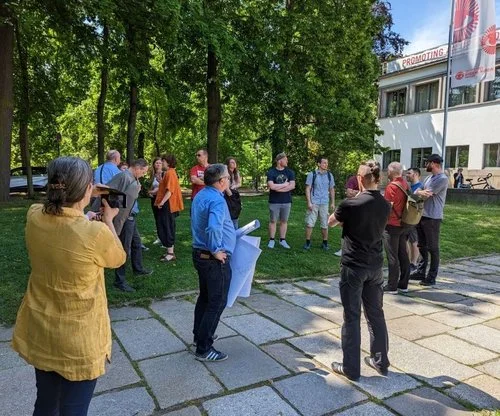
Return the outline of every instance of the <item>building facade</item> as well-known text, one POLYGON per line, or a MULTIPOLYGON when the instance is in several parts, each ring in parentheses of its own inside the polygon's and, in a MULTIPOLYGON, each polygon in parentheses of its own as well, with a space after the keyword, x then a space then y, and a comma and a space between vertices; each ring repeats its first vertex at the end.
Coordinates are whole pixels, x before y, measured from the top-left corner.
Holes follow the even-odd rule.
MULTIPOLYGON (((389 150, 376 157, 385 169, 391 161, 400 161, 405 168, 424 166, 424 158, 433 153, 442 153, 446 74, 448 44, 389 62, 383 64, 383 74, 379 79, 379 92, 378 123, 383 134, 377 137, 380 144, 389 150)), ((470 86, 451 89, 450 93, 445 158, 445 166, 450 176, 461 166, 464 170, 464 177, 476 179, 490 173, 494 176, 491 180, 494 187, 500 190, 500 30, 496 30, 497 47, 495 80, 470 86)))

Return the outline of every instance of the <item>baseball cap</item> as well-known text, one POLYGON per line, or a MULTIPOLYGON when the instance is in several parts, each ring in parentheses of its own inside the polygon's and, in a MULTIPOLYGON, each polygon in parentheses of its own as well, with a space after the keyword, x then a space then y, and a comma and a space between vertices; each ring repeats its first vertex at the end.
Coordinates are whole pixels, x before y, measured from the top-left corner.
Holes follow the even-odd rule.
POLYGON ((278 154, 277 154, 275 158, 275 162, 277 162, 282 159, 288 156, 283 152, 282 152, 278 154))
POLYGON ((426 162, 432 162, 442 164, 443 162, 443 161, 442 157, 438 154, 432 154, 426 158, 426 162))

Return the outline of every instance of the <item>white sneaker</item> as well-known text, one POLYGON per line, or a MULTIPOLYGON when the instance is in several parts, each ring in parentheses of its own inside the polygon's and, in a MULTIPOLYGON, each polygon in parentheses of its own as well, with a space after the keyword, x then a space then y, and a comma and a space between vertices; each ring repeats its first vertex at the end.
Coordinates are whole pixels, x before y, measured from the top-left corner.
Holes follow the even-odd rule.
POLYGON ((287 240, 281 240, 279 243, 280 245, 286 249, 290 249, 291 248, 286 241, 287 240))
POLYGON ((268 248, 273 249, 275 246, 275 240, 269 240, 268 244, 268 248))
POLYGON ((161 240, 158 238, 151 244, 156 245, 157 245, 161 244, 161 240))
POLYGON ((335 256, 339 256, 339 258, 342 254, 342 250, 341 249, 334 253, 335 256))

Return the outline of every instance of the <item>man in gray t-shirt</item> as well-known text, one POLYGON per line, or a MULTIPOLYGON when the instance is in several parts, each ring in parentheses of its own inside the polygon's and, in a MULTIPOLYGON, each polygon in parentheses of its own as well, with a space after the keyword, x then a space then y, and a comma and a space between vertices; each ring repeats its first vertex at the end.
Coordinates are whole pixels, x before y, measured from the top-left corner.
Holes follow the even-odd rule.
POLYGON ((416 227, 418 235, 418 244, 420 252, 422 258, 415 271, 411 273, 410 279, 421 280, 421 285, 426 286, 435 285, 440 261, 439 243, 440 227, 443 216, 444 207, 448 185, 448 178, 443 172, 442 164, 443 160, 438 154, 431 154, 426 161, 426 171, 432 173, 423 181, 423 189, 415 191, 416 194, 425 199, 423 215, 420 222, 416 227), (427 273, 427 267, 429 255, 430 255, 430 265, 427 273))

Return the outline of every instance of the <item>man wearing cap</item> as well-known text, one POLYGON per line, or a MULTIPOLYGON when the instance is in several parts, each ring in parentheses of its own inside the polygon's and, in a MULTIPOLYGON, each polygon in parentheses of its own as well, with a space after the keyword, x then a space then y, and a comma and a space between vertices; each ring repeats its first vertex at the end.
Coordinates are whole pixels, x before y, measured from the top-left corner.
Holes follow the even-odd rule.
POLYGON ((295 175, 294 171, 288 168, 288 160, 285 153, 280 153, 275 157, 276 167, 270 168, 267 174, 267 182, 269 189, 269 209, 270 213, 269 232, 269 239, 268 248, 273 249, 275 245, 276 223, 279 218, 280 224, 279 230, 280 240, 279 244, 286 249, 291 249, 286 241, 287 223, 291 207, 292 197, 291 192, 295 187, 295 175))
POLYGON ((411 273, 411 279, 417 280, 421 280, 420 285, 427 286, 435 285, 440 261, 439 244, 439 237, 445 202, 448 185, 448 178, 443 172, 442 164, 444 160, 437 154, 431 154, 426 161, 426 171, 432 173, 423 181, 423 189, 417 190, 415 194, 425 199, 423 215, 420 222, 417 226, 418 242, 421 258, 416 270, 411 273), (430 253, 430 265, 427 273, 427 269, 429 255, 430 253))

